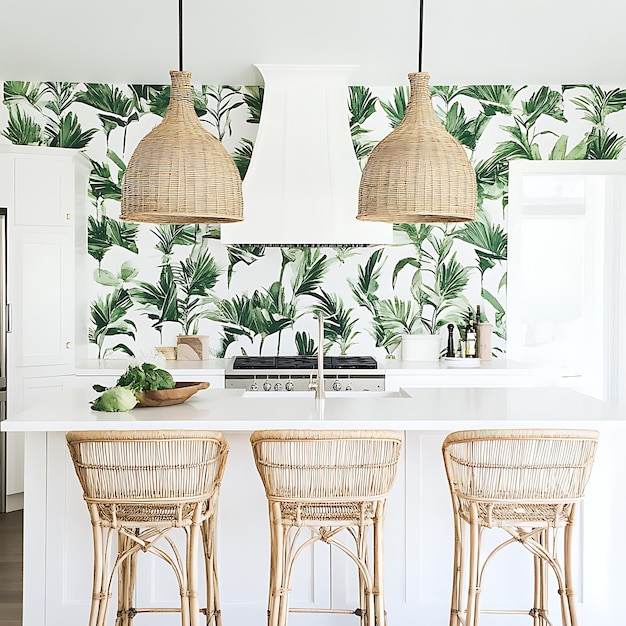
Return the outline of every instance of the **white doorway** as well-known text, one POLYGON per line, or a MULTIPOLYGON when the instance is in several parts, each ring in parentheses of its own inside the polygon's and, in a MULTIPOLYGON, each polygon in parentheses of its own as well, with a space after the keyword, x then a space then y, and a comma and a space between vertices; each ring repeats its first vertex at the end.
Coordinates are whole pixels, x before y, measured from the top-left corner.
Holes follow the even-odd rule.
POLYGON ((626 393, 619 391, 626 379, 626 324, 620 324, 620 313, 626 316, 626 286, 621 268, 626 266, 626 218, 621 217, 626 205, 626 161, 511 161, 509 172, 507 325, 507 358, 540 368, 558 382, 614 404, 626 404, 626 393))

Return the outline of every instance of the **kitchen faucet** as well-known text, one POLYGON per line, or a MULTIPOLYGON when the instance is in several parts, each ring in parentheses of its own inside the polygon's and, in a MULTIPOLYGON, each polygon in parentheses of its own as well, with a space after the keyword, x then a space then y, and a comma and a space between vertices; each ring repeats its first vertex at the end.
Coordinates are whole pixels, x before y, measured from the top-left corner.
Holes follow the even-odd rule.
POLYGON ((315 383, 309 383, 309 389, 315 388, 315 399, 325 399, 324 380, 324 352, 323 348, 324 340, 324 319, 321 310, 318 314, 318 356, 317 379, 315 383))

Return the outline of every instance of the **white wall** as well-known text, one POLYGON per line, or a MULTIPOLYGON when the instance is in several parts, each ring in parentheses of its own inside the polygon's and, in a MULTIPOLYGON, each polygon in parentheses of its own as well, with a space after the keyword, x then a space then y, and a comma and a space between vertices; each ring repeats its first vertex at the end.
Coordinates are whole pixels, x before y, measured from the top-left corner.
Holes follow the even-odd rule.
MULTIPOLYGON (((185 64, 199 84, 256 84, 260 78, 251 66, 255 63, 351 63, 362 65, 354 84, 378 85, 406 83, 406 74, 417 69, 418 2, 414 0, 319 0, 314 3, 274 0, 262 4, 251 0, 217 4, 211 0, 185 0, 185 64)), ((497 0, 425 1, 423 70, 430 71, 434 84, 499 84, 619 83, 622 79, 626 39, 622 36, 626 15, 626 4, 621 0, 528 0, 514 3, 497 0)), ((26 0, 2 3, 3 32, 0 41, 0 80, 52 80, 124 83, 167 83, 167 71, 178 67, 177 34, 177 3, 167 0, 110 0, 100 3, 77 0, 26 0)))

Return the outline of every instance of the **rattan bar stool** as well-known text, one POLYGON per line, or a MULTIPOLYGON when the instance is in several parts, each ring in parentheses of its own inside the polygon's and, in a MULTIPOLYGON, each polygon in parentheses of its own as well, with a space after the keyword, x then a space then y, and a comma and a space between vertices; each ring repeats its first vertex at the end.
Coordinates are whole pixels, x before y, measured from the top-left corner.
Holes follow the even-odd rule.
POLYGON ((67 442, 90 514, 93 533, 94 563, 93 588, 89 626, 104 626, 114 575, 118 574, 118 606, 116 626, 130 626, 136 613, 153 612, 181 612, 182 626, 199 626, 201 612, 206 615, 201 622, 215 626, 221 625, 215 557, 215 529, 218 492, 228 452, 228 444, 221 433, 209 431, 163 431, 83 431, 67 433, 67 442), (137 557, 141 551, 153 554, 161 558, 173 568, 178 582, 181 599, 180 608, 135 608, 133 604, 137 557), (198 594, 198 554, 203 543, 206 571, 207 607, 200 610, 198 594), (184 555, 177 547, 171 535, 174 529, 182 531, 185 538, 184 555), (117 554, 111 566, 109 561, 113 536, 117 536, 117 554))
POLYGON ((269 507, 271 552, 268 626, 285 626, 288 612, 342 613, 359 615, 362 626, 381 626, 385 623, 383 575, 383 541, 382 536, 386 499, 395 479, 401 444, 400 434, 391 431, 270 430, 253 432, 251 440, 255 461, 265 489, 269 507), (291 574, 296 559, 303 549, 317 541, 322 541, 341 550, 353 560, 358 570, 360 605, 356 610, 288 608, 288 597, 291 574), (301 536, 304 528, 310 529, 310 536, 301 536))
POLYGON ((447 436, 442 447, 445 467, 451 492, 454 516, 455 550, 450 625, 478 626, 479 613, 529 614, 533 619, 533 626, 549 626, 553 623, 548 619, 548 572, 552 569, 560 597, 562 626, 577 626, 573 583, 572 562, 573 529, 577 507, 583 496, 590 475, 598 440, 598 432, 591 430, 541 430, 483 430, 455 432, 447 436), (533 605, 530 610, 480 610, 479 603, 482 581, 486 566, 500 549, 519 542, 533 555, 534 576, 533 605), (484 529, 502 528, 509 536, 486 555, 481 556, 481 542, 484 529), (467 575, 467 587, 462 583, 467 575))

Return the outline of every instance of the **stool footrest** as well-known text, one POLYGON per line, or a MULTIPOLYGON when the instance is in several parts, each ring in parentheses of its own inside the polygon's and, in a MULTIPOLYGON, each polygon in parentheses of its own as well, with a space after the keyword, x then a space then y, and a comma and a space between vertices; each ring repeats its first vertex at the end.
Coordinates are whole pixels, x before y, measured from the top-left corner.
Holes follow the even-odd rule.
POLYGON ((352 610, 350 609, 330 609, 318 608, 299 608, 295 607, 293 608, 289 608, 289 612, 298 613, 326 613, 343 614, 356 615, 360 616, 365 614, 366 612, 359 609, 352 610))

